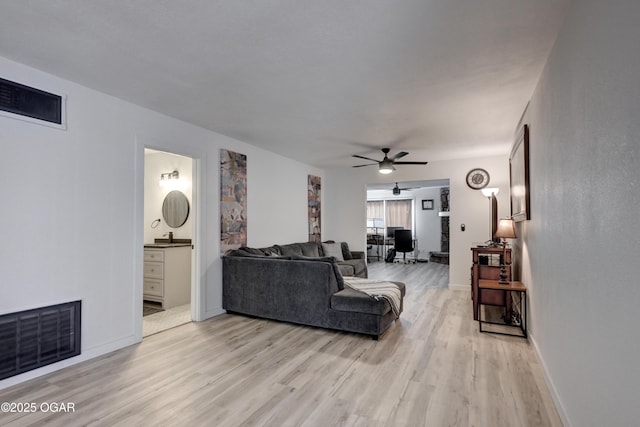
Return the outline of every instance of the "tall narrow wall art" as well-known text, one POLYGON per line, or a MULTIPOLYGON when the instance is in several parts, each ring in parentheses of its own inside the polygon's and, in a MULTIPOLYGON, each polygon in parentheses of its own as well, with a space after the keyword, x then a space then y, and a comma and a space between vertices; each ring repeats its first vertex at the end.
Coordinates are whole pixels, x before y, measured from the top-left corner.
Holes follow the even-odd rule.
POLYGON ((220 200, 221 234, 220 241, 222 253, 247 245, 247 157, 246 155, 223 149, 220 149, 220 200))
POLYGON ((308 175, 308 218, 309 240, 310 241, 321 243, 321 177, 310 175, 308 175))

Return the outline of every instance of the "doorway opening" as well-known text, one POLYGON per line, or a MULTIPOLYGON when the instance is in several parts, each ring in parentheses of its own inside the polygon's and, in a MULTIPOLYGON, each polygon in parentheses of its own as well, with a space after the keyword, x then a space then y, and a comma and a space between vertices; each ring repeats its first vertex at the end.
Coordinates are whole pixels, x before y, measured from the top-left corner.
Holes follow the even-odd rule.
POLYGON ((193 278, 195 274, 192 263, 194 238, 197 234, 194 205, 196 192, 194 188, 194 159, 190 157, 149 148, 144 148, 144 245, 142 338, 146 337, 192 321, 192 312, 193 278))
POLYGON ((449 179, 433 180, 367 184, 367 257, 369 262, 384 261, 393 262, 394 230, 411 230, 412 243, 411 260, 415 262, 431 262, 449 265, 449 179))

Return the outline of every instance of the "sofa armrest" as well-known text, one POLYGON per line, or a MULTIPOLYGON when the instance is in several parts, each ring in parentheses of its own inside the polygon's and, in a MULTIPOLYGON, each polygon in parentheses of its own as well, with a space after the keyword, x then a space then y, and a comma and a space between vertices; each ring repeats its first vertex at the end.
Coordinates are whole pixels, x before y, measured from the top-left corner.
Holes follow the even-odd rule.
POLYGON ((365 252, 361 251, 351 251, 352 258, 355 259, 365 259, 365 252))

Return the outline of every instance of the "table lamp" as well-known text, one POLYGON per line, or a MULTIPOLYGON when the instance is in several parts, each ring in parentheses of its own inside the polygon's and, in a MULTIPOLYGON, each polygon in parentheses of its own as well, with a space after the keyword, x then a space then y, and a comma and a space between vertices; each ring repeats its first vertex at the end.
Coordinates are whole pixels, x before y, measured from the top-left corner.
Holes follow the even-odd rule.
POLYGON ((506 270, 505 262, 506 258, 506 238, 516 238, 515 224, 512 218, 507 218, 498 220, 498 225, 494 237, 502 239, 503 251, 503 256, 501 261, 500 272, 500 277, 499 284, 508 284, 506 270))

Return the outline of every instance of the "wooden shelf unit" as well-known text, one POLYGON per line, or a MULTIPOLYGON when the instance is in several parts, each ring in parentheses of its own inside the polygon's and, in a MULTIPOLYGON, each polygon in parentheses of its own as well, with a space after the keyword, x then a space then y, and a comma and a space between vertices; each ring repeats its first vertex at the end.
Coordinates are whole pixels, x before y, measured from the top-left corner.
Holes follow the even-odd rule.
MULTIPOLYGON (((503 256, 506 269, 507 276, 506 280, 511 281, 512 277, 511 266, 511 248, 506 248, 506 257, 503 253, 503 247, 472 247, 473 262, 471 270, 471 285, 474 320, 478 320, 478 313, 479 293, 478 286, 481 279, 492 280, 500 280, 500 267, 503 256)), ((482 294, 482 304, 505 307, 509 316, 511 313, 511 298, 509 293, 498 290, 486 289, 482 294)))
MULTIPOLYGON (((514 281, 504 284, 496 280, 488 280, 480 279, 478 285, 478 289, 479 301, 477 314, 479 325, 479 331, 527 338, 527 323, 526 302, 527 288, 523 283, 514 281), (509 317, 504 323, 488 321, 483 319, 481 307, 483 303, 485 292, 499 292, 504 294, 506 299, 508 298, 511 304, 508 315, 509 317), (513 331, 508 328, 517 328, 521 331, 521 335, 499 330, 491 330, 483 329, 483 324, 499 325, 513 331)), ((508 312, 505 309, 505 317, 508 312)))

